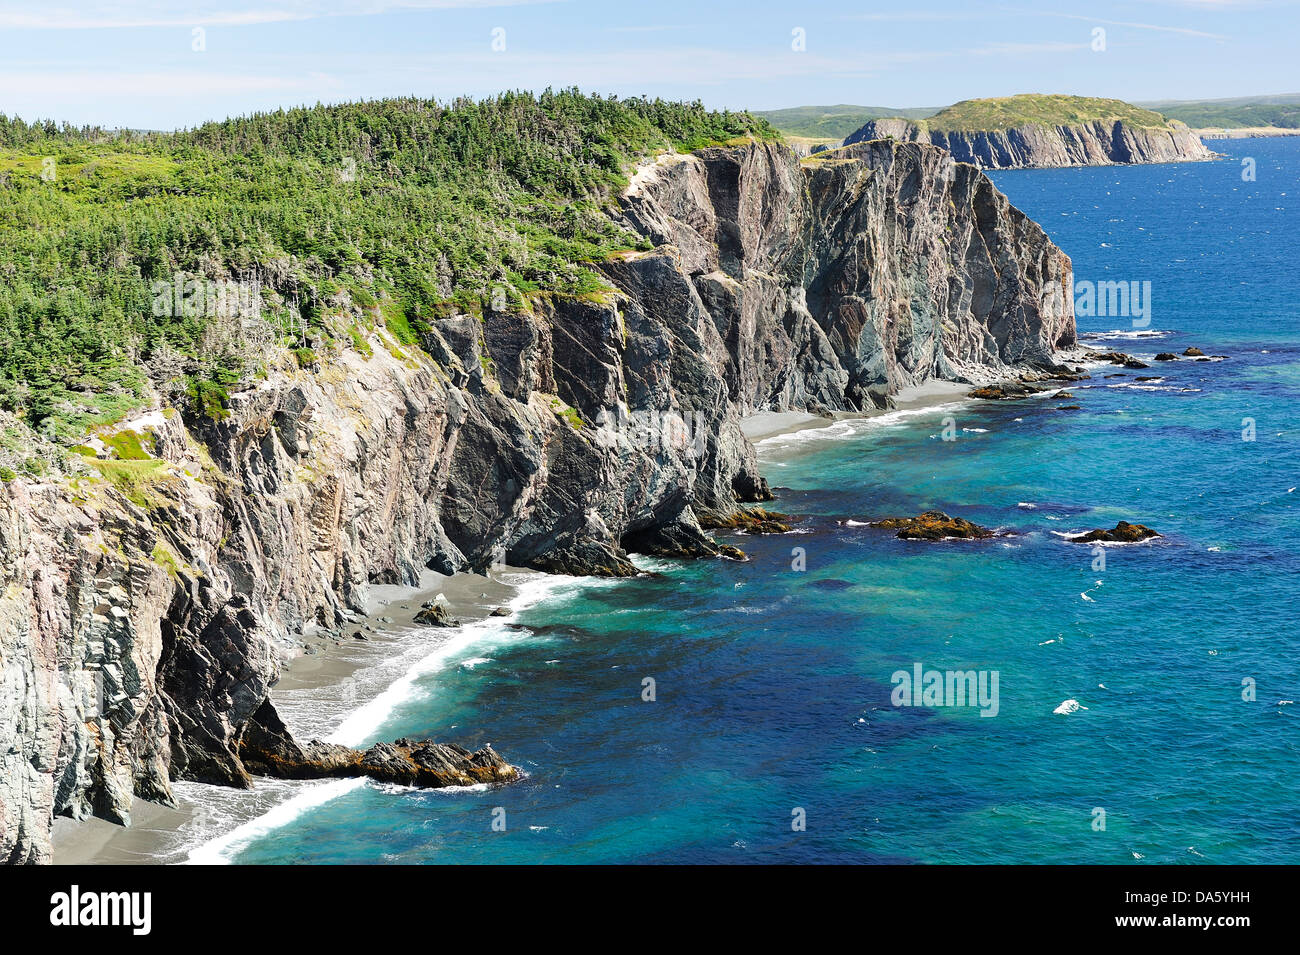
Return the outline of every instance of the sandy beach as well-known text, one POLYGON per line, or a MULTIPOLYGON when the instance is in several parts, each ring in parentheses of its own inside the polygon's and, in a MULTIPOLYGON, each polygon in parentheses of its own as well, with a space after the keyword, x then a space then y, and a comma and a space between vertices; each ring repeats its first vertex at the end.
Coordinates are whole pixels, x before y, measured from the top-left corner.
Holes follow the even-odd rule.
POLYGON ((812 429, 828 427, 840 421, 873 418, 902 411, 914 411, 964 400, 973 385, 957 382, 933 380, 921 384, 904 388, 895 395, 893 407, 860 412, 836 412, 820 415, 794 411, 780 412, 768 411, 758 412, 742 419, 742 431, 755 444, 766 439, 812 429))
MULTIPOLYGON (((422 647, 411 642, 417 631, 428 634, 428 650, 457 632, 449 629, 424 630, 412 620, 423 602, 441 597, 451 616, 466 625, 486 619, 497 607, 507 607, 520 593, 517 580, 545 576, 524 568, 506 568, 490 577, 463 573, 448 577, 427 571, 418 587, 372 585, 366 618, 342 627, 338 636, 318 633, 303 637, 304 646, 286 663, 271 696, 291 730, 302 737, 326 736, 337 729, 349 709, 357 710, 384 691, 408 659, 418 659, 422 647), (353 632, 361 632, 366 640, 355 639, 353 632), (325 716, 318 722, 313 718, 318 711, 325 716)), ((262 814, 309 782, 256 779, 253 792, 184 782, 173 784, 178 808, 135 799, 129 828, 95 818, 79 821, 64 817, 56 818, 53 831, 53 862, 57 865, 117 864, 160 864, 184 862, 195 843, 202 842, 213 822, 209 801, 215 801, 231 814, 222 822, 232 827, 262 814)))

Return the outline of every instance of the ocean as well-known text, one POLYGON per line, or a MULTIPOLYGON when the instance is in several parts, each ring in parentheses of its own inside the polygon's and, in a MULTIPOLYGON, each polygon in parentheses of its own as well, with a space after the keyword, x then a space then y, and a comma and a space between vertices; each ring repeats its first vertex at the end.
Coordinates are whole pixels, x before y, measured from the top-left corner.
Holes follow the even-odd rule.
MULTIPOLYGON (((428 792, 356 781, 266 784, 260 795, 222 793, 225 804, 257 797, 267 810, 229 832, 200 828, 190 861, 249 863, 1300 863, 1299 638, 1294 620, 1300 473, 1300 310, 1295 295, 1300 237, 1300 138, 1215 142, 1228 158, 1214 163, 997 172, 995 182, 1074 259, 1076 284, 1122 282, 1134 295, 1125 314, 1080 314, 1086 344, 1133 353, 1153 366, 1145 371, 1099 366, 1065 398, 960 403, 767 438, 759 447, 763 470, 797 524, 790 535, 727 537, 750 554, 750 561, 639 561, 657 575, 618 582, 527 577, 512 619, 409 638, 387 681, 319 729, 347 743, 414 735, 494 747, 528 775, 508 788, 428 792), (903 542, 865 521, 939 508, 1000 531, 991 541, 903 542), (920 670, 974 674, 979 700, 899 698, 901 679, 920 670), (1155 527, 1159 540, 1096 550, 1064 537, 1125 519, 1155 527), (1154 354, 1192 346, 1224 360, 1155 362, 1154 354)), ((202 802, 206 788, 184 784, 181 797, 202 802)))

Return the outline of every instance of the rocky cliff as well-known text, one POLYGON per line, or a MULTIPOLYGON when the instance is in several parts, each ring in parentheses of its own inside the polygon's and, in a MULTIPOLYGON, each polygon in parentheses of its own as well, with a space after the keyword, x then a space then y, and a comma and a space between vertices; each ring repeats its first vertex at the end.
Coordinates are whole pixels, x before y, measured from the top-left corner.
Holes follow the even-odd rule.
POLYGON ((973 130, 930 129, 905 119, 883 119, 870 122, 844 140, 845 145, 882 139, 891 139, 902 142, 927 142, 948 150, 956 160, 988 168, 1017 168, 1201 161, 1215 158, 1196 134, 1182 123, 1170 120, 1167 127, 1138 126, 1120 121, 1098 121, 1068 125, 1026 124, 1005 129, 973 130))
POLYGON ((9 862, 48 862, 50 819, 59 814, 128 822, 134 796, 166 802, 175 778, 250 786, 248 737, 277 721, 268 699, 285 652, 313 628, 336 629, 362 612, 370 583, 415 583, 421 570, 478 571, 497 561, 566 573, 631 574, 627 551, 709 556, 721 551, 699 528, 696 511, 724 512, 770 496, 739 422, 757 409, 855 410, 885 405, 900 388, 932 378, 974 381, 1053 363, 1055 350, 1074 344, 1067 258, 977 170, 928 145, 870 142, 803 162, 784 145, 756 144, 664 158, 637 170, 617 214, 651 240, 653 250, 626 254, 600 266, 616 291, 578 298, 538 297, 529 311, 438 319, 417 350, 396 349, 376 325, 364 351, 343 350, 303 369, 288 353, 265 377, 234 395, 221 421, 166 408, 117 426, 141 432, 151 455, 41 482, 21 478, 0 483, 0 854, 9 862))

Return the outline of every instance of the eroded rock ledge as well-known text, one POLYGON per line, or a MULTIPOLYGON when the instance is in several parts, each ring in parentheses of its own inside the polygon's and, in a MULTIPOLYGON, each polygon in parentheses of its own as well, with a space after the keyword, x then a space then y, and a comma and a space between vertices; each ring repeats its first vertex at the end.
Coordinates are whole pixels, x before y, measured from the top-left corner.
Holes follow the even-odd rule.
POLYGON ((268 700, 251 718, 240 742, 239 753, 246 769, 255 774, 290 779, 311 779, 333 777, 366 777, 384 782, 428 788, 440 788, 515 781, 519 775, 517 768, 509 764, 488 745, 474 752, 454 744, 399 739, 391 743, 378 743, 363 751, 314 739, 305 744, 296 743, 268 700))

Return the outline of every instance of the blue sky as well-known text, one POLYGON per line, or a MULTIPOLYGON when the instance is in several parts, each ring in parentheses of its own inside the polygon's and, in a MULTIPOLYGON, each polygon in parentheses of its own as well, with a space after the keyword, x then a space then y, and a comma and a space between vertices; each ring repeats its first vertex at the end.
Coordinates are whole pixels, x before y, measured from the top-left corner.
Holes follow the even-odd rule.
POLYGON ((171 128, 277 106, 405 94, 449 98, 515 88, 576 85, 587 91, 703 99, 709 106, 764 109, 818 103, 912 106, 944 105, 960 99, 1028 92, 1060 92, 1134 99, 1207 98, 1299 91, 1300 4, 1292 0, 1132 0, 1128 2, 834 2, 725 2, 549 0, 203 0, 0 0, 0 110, 7 114, 142 128, 171 128), (1093 49, 1096 29, 1105 30, 1105 49, 1093 49), (803 30, 804 50, 795 50, 796 30, 803 30))

